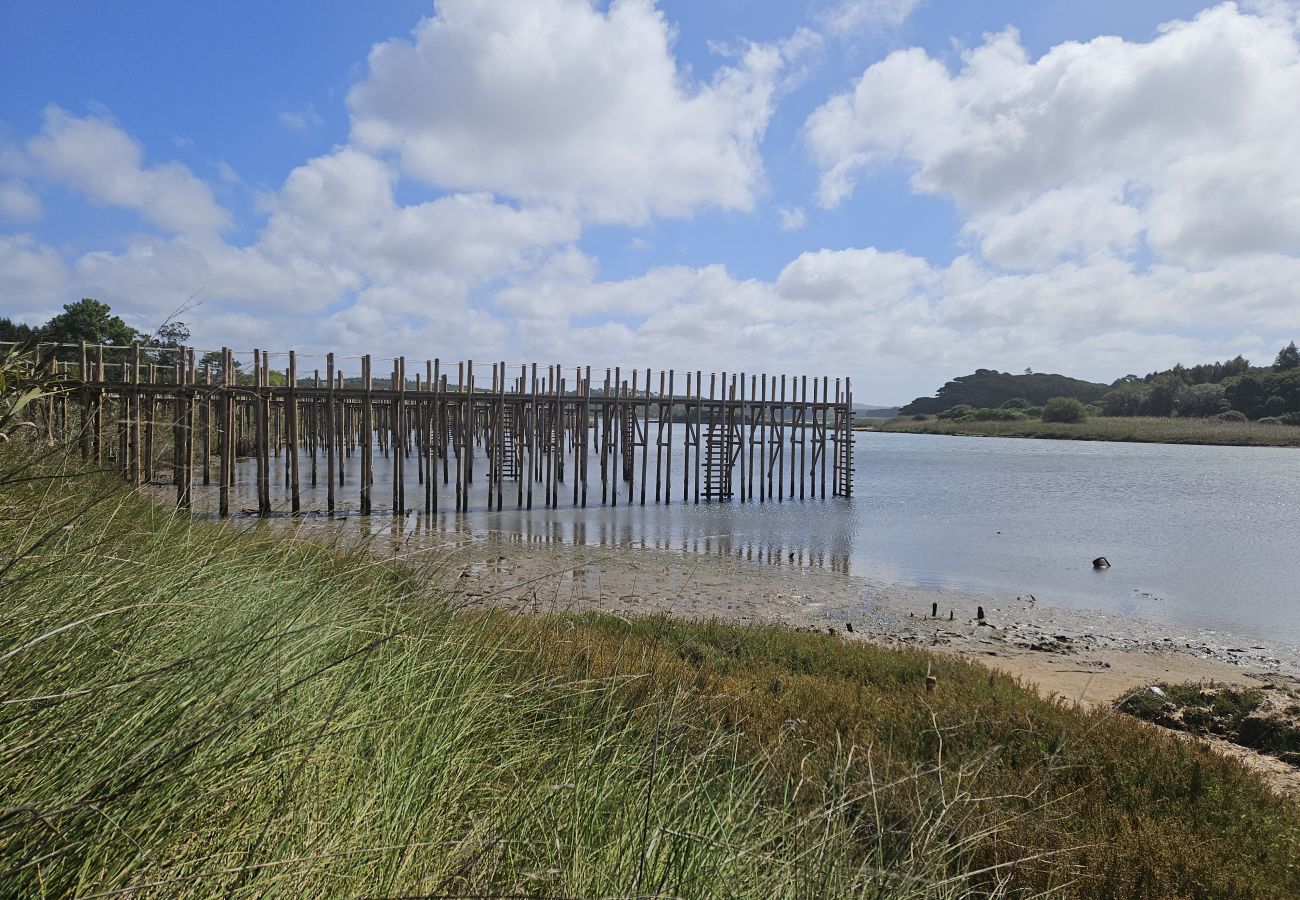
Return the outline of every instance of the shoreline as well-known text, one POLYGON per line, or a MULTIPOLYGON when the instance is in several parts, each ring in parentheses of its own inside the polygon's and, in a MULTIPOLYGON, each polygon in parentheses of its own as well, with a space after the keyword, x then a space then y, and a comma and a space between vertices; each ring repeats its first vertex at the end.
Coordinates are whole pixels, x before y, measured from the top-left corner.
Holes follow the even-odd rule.
MULTIPOLYGON (((805 631, 827 631, 845 640, 952 655, 1006 674, 1049 700, 1092 708, 1111 708, 1121 697, 1155 683, 1197 682, 1291 692, 1300 691, 1300 650, 1238 639, 1222 632, 1191 632, 1126 615, 1045 605, 1021 598, 1005 599, 965 591, 907 586, 839 572, 815 563, 752 560, 704 552, 625 545, 599 547, 504 532, 393 531, 384 525, 363 536, 352 518, 284 517, 271 520, 234 519, 234 527, 269 527, 303 539, 362 546, 375 555, 416 566, 451 585, 452 605, 465 609, 486 605, 521 614, 598 612, 626 619, 662 616, 692 620, 717 620, 743 625, 777 625, 805 631)), ((1199 740, 1259 773, 1280 793, 1300 797, 1300 769, 1273 757, 1217 737, 1204 737, 1150 725, 1180 738, 1199 740)))
MULTIPOLYGON (((1090 705, 1112 702, 1129 690, 1155 681, 1212 681, 1248 685, 1281 683, 1300 688, 1300 652, 1224 633, 1181 629, 1130 616, 955 590, 907 586, 834 571, 818 565, 777 564, 706 553, 630 546, 594 547, 534 538, 526 541, 504 532, 477 534, 444 532, 382 536, 386 555, 417 559, 453 573, 456 594, 463 605, 488 604, 527 613, 598 611, 628 617, 660 615, 751 624, 777 624, 804 630, 830 631, 846 639, 925 649, 975 660, 1037 686, 1043 694, 1090 705), (982 624, 976 617, 981 606, 986 614, 982 624), (929 615, 936 604, 939 618, 929 615)), ((300 523, 313 532, 323 523, 300 523)))
POLYGON ((980 422, 930 419, 922 422, 890 420, 876 425, 854 425, 854 431, 873 433, 974 437, 988 437, 1099 442, 1290 449, 1300 448, 1300 427, 1284 425, 1259 425, 1255 423, 1229 423, 1183 419, 1147 419, 1128 417, 1093 417, 1081 423, 1044 423, 1037 420, 980 422), (1099 427, 1098 422, 1108 423, 1099 427))

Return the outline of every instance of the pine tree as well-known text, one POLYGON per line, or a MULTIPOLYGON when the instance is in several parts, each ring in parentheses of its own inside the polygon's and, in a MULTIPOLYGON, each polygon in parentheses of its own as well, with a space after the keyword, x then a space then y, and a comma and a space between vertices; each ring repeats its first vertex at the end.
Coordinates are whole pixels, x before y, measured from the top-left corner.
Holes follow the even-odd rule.
POLYGON ((1297 348, 1295 341, 1292 341, 1280 351, 1275 359, 1274 368, 1280 371, 1286 371, 1300 367, 1300 349, 1297 348))

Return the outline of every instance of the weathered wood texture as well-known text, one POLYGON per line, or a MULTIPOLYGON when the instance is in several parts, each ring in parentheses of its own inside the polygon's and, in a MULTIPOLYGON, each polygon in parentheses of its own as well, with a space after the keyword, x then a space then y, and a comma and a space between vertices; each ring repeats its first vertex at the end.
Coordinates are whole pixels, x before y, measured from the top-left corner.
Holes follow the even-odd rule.
POLYGON ((156 481, 165 471, 183 509, 194 504, 196 471, 207 486, 215 474, 218 513, 228 515, 240 460, 253 468, 257 515, 272 514, 272 484, 284 484, 284 499, 292 513, 308 511, 302 491, 304 460, 312 487, 317 484, 318 456, 324 456, 324 512, 335 513, 338 493, 352 486, 362 515, 374 512, 375 454, 387 457, 391 482, 381 487, 393 515, 408 514, 406 483, 413 467, 424 512, 469 511, 474 478, 482 477, 486 508, 533 508, 535 485, 545 506, 556 508, 563 494, 575 507, 588 505, 588 476, 600 478, 599 503, 611 505, 673 502, 673 465, 680 465, 680 501, 741 503, 827 497, 850 497, 853 489, 852 393, 849 378, 813 377, 810 397, 807 376, 708 373, 685 372, 684 393, 674 393, 681 381, 673 371, 607 369, 597 383, 590 368, 493 363, 476 377, 474 363, 431 360, 411 379, 402 356, 392 360, 391 378, 375 380, 371 357, 352 358, 359 376, 346 381, 334 353, 324 357, 325 377, 298 378, 298 355, 255 351, 246 370, 228 348, 198 357, 191 348, 81 346, 42 348, 70 389, 45 403, 41 424, 50 439, 65 439, 85 457, 114 467, 133 483, 156 481), (476 451, 485 460, 486 472, 475 473, 476 451), (285 361, 284 369, 270 367, 271 356, 285 361))

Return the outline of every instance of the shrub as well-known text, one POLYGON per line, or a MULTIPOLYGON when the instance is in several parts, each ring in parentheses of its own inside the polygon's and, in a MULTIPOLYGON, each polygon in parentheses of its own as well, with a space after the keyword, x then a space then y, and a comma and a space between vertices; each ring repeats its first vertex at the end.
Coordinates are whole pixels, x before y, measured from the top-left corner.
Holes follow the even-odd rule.
POLYGON ((1178 388, 1174 401, 1174 414, 1181 417, 1194 417, 1201 418, 1213 416, 1230 408, 1229 402, 1225 398, 1225 388, 1218 384, 1200 384, 1198 385, 1185 385, 1178 388))
POLYGON ((911 417, 912 421, 927 421, 930 417, 925 414, 916 414, 911 417))
POLYGON ((1085 407, 1077 398, 1057 397, 1047 401, 1043 408, 1041 416, 1043 422, 1075 423, 1083 421, 1086 417, 1085 407))
POLYGON ((1104 416, 1137 416, 1141 414, 1145 406, 1148 390, 1146 385, 1126 384, 1107 394, 1101 400, 1104 416))
POLYGON ((1021 397, 1016 397, 1007 400, 1001 405, 1000 409, 1011 410, 1026 410, 1032 405, 1028 399, 1021 397))
POLYGON ((967 404, 958 404, 938 414, 937 418, 941 420, 961 419, 966 417, 975 411, 974 408, 967 404))
POLYGON ((1024 410, 1024 413, 1027 418, 1040 418, 1042 414, 1043 408, 1042 406, 1034 406, 1024 410))
POLYGON ((1266 415, 1279 417, 1286 412, 1286 402, 1284 398, 1280 396, 1275 395, 1267 398, 1263 404, 1263 409, 1266 415))
POLYGON ((1272 426, 1279 426, 1283 424, 1282 420, 1280 418, 1272 416, 1268 416, 1257 420, 1257 424, 1272 426))
POLYGON ((1287 425, 1300 426, 1300 412, 1290 412, 1279 417, 1281 423, 1287 425))
POLYGON ((1225 422, 1246 422, 1247 418, 1244 413, 1236 410, 1228 410, 1217 415, 1215 419, 1225 422))
POLYGON ((1013 408, 981 408, 973 411, 968 417, 978 421, 1017 421, 1022 420, 1026 417, 1021 410, 1013 408))

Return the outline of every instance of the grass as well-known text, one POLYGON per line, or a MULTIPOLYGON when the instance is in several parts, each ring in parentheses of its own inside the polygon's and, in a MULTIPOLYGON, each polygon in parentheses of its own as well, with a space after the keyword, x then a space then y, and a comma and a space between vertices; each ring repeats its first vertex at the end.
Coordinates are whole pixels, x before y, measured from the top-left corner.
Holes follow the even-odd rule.
MULTIPOLYGON (((1238 764, 1123 716, 1051 703, 976 665, 784 629, 590 615, 525 618, 461 610, 437 566, 402 565, 262 527, 250 531, 177 517, 112 480, 70 467, 0 487, 0 896, 216 896, 929 897, 1002 896, 1287 897, 1300 891, 1300 813, 1238 764)), ((31 447, 0 447, 0 475, 20 467, 31 447)))
POLYGON ((964 421, 929 418, 923 421, 914 421, 909 417, 899 417, 873 426, 873 430, 890 432, 1128 442, 1254 446, 1300 447, 1300 426, 1269 425, 1252 422, 1225 422, 1214 419, 1138 417, 1090 417, 1079 423, 1054 423, 1031 419, 1016 421, 964 421))

